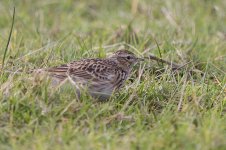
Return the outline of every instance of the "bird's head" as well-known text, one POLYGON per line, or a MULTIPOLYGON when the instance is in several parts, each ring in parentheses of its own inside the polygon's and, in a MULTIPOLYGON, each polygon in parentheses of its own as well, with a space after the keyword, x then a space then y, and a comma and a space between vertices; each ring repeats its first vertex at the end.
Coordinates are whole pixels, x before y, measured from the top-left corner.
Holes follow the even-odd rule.
POLYGON ((120 50, 116 51, 112 56, 109 57, 115 60, 119 65, 121 67, 125 69, 130 69, 133 65, 139 61, 144 60, 141 58, 135 57, 137 56, 133 53, 127 50, 120 50))

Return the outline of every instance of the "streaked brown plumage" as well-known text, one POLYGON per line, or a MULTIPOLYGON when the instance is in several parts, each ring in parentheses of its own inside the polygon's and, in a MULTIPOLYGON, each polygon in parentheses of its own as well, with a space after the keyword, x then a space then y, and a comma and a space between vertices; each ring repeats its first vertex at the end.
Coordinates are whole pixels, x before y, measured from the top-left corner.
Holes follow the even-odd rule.
POLYGON ((59 66, 41 70, 45 72, 52 78, 53 84, 63 83, 66 79, 72 82, 75 86, 77 90, 77 95, 83 90, 87 90, 89 94, 94 97, 101 100, 106 99, 110 97, 114 91, 116 91, 121 88, 128 77, 131 73, 132 65, 136 63, 141 58, 137 58, 132 52, 125 50, 119 50, 109 57, 104 59, 100 59, 96 58, 92 59, 85 59, 76 61, 66 64, 59 66))

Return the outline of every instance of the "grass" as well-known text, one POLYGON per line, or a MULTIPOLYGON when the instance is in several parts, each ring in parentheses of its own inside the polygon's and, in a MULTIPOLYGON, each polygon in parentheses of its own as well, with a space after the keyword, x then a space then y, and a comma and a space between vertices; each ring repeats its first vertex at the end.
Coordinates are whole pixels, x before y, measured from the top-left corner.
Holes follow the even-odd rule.
POLYGON ((117 0, 112 1, 100 0, 90 1, 86 0, 80 1, 67 0, 69 1, 53 0, 40 1, 30 0, 1 0, 0 5, 0 63, 5 59, 4 69, 1 73, 0 84, 0 150, 22 149, 113 149, 226 149, 226 83, 226 25, 226 2, 218 0, 214 1, 206 0, 183 0, 179 1, 175 0, 162 1, 156 0, 127 0, 123 1, 117 0), (124 88, 107 102, 95 102, 85 97, 78 102, 72 90, 56 91, 50 88, 44 79, 36 80, 27 71, 32 69, 57 65, 78 59, 90 57, 103 57, 122 47, 128 48, 139 56, 146 56, 153 54, 164 59, 181 64, 189 63, 176 73, 172 72, 169 66, 153 61, 147 61, 135 67, 133 75, 124 88), (14 5, 16 10, 14 27, 6 56, 4 54, 12 21, 12 14, 14 5), (196 72, 191 75, 187 71, 192 69, 196 72))

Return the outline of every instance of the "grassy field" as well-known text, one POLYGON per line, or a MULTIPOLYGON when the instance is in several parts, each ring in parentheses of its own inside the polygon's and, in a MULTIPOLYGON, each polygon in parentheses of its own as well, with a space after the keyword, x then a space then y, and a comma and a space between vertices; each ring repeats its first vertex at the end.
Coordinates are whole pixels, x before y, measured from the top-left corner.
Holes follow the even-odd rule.
POLYGON ((59 0, 0 0, 0 68, 3 64, 4 54, 11 27, 13 9, 14 5, 16 9, 14 27, 5 60, 4 70, 1 70, 0 79, 0 150, 23 150, 27 149, 42 150, 83 149, 201 149, 226 149, 226 36, 226 0, 220 0, 131 0, 82 0, 78 1, 70 0, 65 1, 59 0), (57 65, 79 59, 93 57, 104 57, 121 48, 126 48, 141 56, 145 57, 151 54, 179 64, 186 64, 178 72, 172 72, 170 66, 150 60, 144 62, 134 67, 134 72, 124 88, 107 102, 95 102, 91 98, 85 97, 77 101, 73 89, 58 90, 52 89, 44 79, 35 79, 27 72, 33 69, 57 65), (191 75, 188 70, 194 70, 191 75))

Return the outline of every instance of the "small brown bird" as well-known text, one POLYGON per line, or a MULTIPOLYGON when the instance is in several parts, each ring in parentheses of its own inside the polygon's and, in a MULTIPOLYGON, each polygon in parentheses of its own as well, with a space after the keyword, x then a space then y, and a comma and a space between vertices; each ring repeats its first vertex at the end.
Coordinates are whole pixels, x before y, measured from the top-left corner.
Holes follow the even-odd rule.
POLYGON ((136 57, 132 52, 126 50, 119 50, 109 57, 104 59, 100 59, 96 58, 92 59, 83 59, 59 66, 54 67, 45 69, 41 69, 41 71, 47 73, 51 78, 54 85, 61 83, 63 83, 68 79, 76 88, 77 93, 80 97, 81 91, 87 91, 91 96, 100 100, 104 100, 110 97, 114 91, 118 91, 124 84, 131 72, 132 66, 139 61, 144 59, 136 57))

